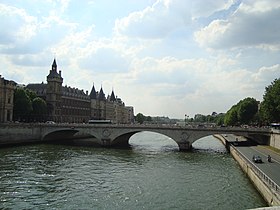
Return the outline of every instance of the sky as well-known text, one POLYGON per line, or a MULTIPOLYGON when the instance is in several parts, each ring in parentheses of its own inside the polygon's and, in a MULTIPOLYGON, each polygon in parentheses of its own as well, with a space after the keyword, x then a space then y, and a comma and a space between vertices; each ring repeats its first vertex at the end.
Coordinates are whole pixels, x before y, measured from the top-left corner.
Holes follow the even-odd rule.
POLYGON ((115 95, 122 99, 126 106, 133 106, 135 115, 140 112, 145 115, 184 119, 185 115, 192 117, 196 114, 224 113, 241 100, 250 96, 262 102, 266 87, 279 77, 280 69, 280 1, 275 0, 137 0, 23 0, 0 0, 0 75, 19 84, 45 83, 54 58, 56 59, 58 69, 62 71, 63 85, 90 91, 94 83, 96 91, 102 89, 108 95, 114 90, 115 95))

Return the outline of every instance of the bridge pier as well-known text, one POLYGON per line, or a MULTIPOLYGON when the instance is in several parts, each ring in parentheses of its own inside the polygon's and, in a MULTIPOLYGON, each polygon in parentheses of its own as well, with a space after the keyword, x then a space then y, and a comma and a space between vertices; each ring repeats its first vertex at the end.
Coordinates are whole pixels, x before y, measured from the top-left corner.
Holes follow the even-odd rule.
POLYGON ((191 142, 185 141, 187 142, 177 142, 178 146, 179 146, 179 150, 182 151, 191 151, 192 147, 193 146, 189 143, 191 142))
POLYGON ((111 140, 109 139, 101 139, 102 145, 102 146, 106 147, 110 147, 111 145, 111 140))

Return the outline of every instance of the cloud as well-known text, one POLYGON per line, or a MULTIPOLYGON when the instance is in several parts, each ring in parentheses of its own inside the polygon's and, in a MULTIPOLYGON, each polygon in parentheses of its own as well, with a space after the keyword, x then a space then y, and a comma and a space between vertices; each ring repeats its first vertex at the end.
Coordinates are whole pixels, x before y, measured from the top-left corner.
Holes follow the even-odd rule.
POLYGON ((127 16, 116 20, 115 25, 114 31, 119 34, 133 38, 150 39, 162 39, 166 37, 173 32, 179 30, 182 28, 190 27, 192 23, 192 20, 196 18, 209 16, 218 11, 227 9, 236 1, 232 0, 218 0, 214 1, 208 0, 198 0, 194 1, 188 0, 184 1, 176 0, 158 0, 151 6, 147 7, 143 10, 131 13, 127 16))
POLYGON ((197 0, 193 1, 189 1, 191 2, 192 19, 211 16, 213 14, 219 11, 226 10, 230 8, 236 1, 237 0, 214 0, 216 1, 210 0, 197 0))
POLYGON ((75 31, 77 26, 75 23, 67 22, 58 16, 56 16, 54 11, 51 12, 49 16, 37 18, 37 17, 30 15, 23 9, 20 9, 16 7, 0 4, 0 23, 1 27, 6 29, 0 31, 0 53, 5 54, 34 54, 42 52, 43 50, 52 46, 56 44, 60 41, 64 39, 68 35, 75 31))
POLYGON ((25 42, 31 39, 36 33, 37 18, 31 16, 27 14, 25 10, 10 6, 2 4, 0 4, 0 23, 1 27, 0 34, 0 48, 4 49, 7 45, 8 47, 15 44, 13 43, 24 42, 25 42))
POLYGON ((94 71, 98 71, 103 73, 122 72, 127 72, 129 68, 129 59, 124 56, 120 51, 115 50, 112 48, 98 48, 98 49, 80 60, 80 63, 79 61, 81 67, 86 69, 90 69, 94 71))
POLYGON ((280 19, 280 2, 276 3, 276 1, 270 5, 271 1, 261 1, 261 3, 254 3, 255 1, 247 1, 242 3, 234 14, 226 20, 216 20, 212 21, 209 25, 203 28, 195 33, 195 39, 201 46, 216 49, 224 49, 246 47, 258 47, 267 46, 273 48, 278 45, 278 51, 280 48, 280 42, 279 38, 280 34, 280 24, 278 20, 280 19))
POLYGON ((183 10, 188 5, 180 4, 178 0, 168 1, 170 0, 158 0, 151 6, 145 8, 144 10, 131 13, 126 17, 116 20, 114 30, 117 34, 121 34, 130 37, 146 39, 160 39, 165 37, 177 28, 183 27, 185 24, 190 22, 191 18, 187 10, 183 10))

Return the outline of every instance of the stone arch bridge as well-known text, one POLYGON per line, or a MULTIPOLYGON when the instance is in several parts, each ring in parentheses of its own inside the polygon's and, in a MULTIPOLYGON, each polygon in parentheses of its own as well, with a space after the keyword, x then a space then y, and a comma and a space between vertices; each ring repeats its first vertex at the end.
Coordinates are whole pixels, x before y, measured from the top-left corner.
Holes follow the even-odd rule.
POLYGON ((254 128, 226 127, 195 127, 195 128, 179 126, 153 125, 125 125, 105 124, 101 125, 85 124, 6 124, 0 126, 0 144, 24 142, 30 141, 34 142, 45 141, 55 141, 75 139, 82 136, 91 136, 94 142, 102 146, 110 147, 129 146, 129 140, 132 135, 144 131, 148 131, 162 134, 171 138, 178 144, 180 151, 191 150, 193 142, 203 137, 216 134, 233 134, 246 137, 254 140, 261 144, 267 144, 270 137, 270 129, 254 128))

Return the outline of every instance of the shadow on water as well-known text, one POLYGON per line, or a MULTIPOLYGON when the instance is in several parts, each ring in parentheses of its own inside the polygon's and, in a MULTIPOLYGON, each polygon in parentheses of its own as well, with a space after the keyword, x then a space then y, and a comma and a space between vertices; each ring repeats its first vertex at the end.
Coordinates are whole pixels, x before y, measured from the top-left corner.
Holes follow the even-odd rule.
POLYGON ((208 137, 204 137, 196 141, 192 144, 193 150, 193 151, 198 152, 219 153, 223 153, 221 154, 228 153, 228 152, 226 148, 221 141, 216 138, 212 136, 206 136, 208 137))

